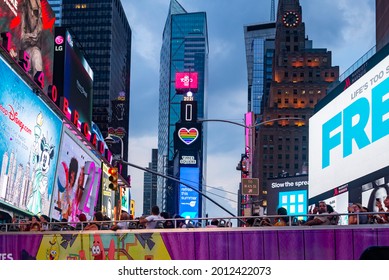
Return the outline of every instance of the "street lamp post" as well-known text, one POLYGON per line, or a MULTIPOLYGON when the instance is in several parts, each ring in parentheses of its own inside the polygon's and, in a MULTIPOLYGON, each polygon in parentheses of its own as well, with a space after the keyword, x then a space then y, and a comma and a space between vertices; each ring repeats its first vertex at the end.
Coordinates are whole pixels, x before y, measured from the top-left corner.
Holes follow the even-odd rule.
POLYGON ((123 140, 122 138, 112 134, 108 134, 108 136, 104 139, 107 144, 107 145, 111 145, 120 142, 121 144, 120 156, 120 160, 123 160, 123 155, 124 147, 123 140))

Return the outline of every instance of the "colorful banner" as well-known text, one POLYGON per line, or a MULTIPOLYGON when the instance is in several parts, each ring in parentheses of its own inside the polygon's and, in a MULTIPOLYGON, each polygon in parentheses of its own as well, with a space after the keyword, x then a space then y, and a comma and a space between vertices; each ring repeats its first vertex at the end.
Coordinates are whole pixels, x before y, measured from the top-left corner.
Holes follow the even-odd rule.
POLYGON ((263 230, 248 228, 227 230, 207 229, 195 231, 180 231, 149 232, 145 230, 138 230, 134 232, 100 232, 81 234, 77 232, 34 234, 10 234, 4 233, 0 235, 0 259, 7 260, 35 259, 40 260, 196 260, 353 260, 359 259, 363 252, 371 246, 389 246, 389 228, 381 227, 372 228, 336 229, 324 229, 316 228, 293 230, 263 230))
POLYGON ((0 60, 0 137, 3 141, 0 141, 0 199, 21 209, 26 210, 34 214, 48 214, 53 191, 54 177, 59 150, 59 146, 62 128, 62 122, 23 81, 1 57, 0 60))

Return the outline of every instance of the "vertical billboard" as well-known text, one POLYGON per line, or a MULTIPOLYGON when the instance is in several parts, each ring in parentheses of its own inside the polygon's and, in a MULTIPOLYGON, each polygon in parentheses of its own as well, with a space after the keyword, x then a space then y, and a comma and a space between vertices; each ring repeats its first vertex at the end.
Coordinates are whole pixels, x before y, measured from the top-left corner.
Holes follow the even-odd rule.
POLYGON ((69 109, 72 111, 77 110, 80 123, 88 123, 89 127, 91 127, 93 92, 93 72, 90 66, 86 60, 82 52, 78 48, 71 35, 64 27, 55 27, 54 52, 54 84, 56 85, 58 93, 58 97, 65 97, 69 103, 69 109))
POLYGON ((101 174, 101 164, 99 159, 74 135, 65 127, 63 134, 58 161, 58 165, 55 180, 53 198, 50 216, 58 221, 64 218, 70 222, 74 222, 78 221, 78 215, 84 213, 88 219, 92 218, 95 211, 95 207, 97 203, 100 186, 101 174))
POLYGON ((45 89, 52 84, 53 77, 52 72, 53 48, 53 35, 55 19, 55 15, 50 6, 47 0, 4 0, 0 2, 0 33, 8 32, 3 39, 7 41, 6 46, 7 51, 17 60, 21 60, 26 58, 25 54, 28 54, 27 64, 24 65, 29 73, 30 77, 38 83, 41 87, 45 89))
MULTIPOLYGON (((199 209, 200 204, 199 197, 199 193, 185 185, 181 184, 179 186, 179 202, 178 200, 179 208, 179 213, 182 217, 187 218, 191 218, 191 219, 199 217, 199 209)), ((200 171, 199 167, 180 167, 180 180, 198 190, 199 190, 199 183, 200 171)))
POLYGON ((102 210, 101 208, 102 213, 111 219, 115 218, 116 209, 115 204, 116 206, 116 192, 111 190, 108 186, 109 186, 110 181, 109 180, 109 176, 108 172, 109 166, 103 163, 102 182, 102 195, 101 202, 102 210))
POLYGON ((1 161, 0 180, 0 199, 21 209, 26 210, 34 214, 49 214, 50 203, 53 192, 54 177, 58 155, 62 126, 62 122, 24 82, 0 56, 0 139, 0 157, 1 161))
POLYGON ((389 158, 386 152, 389 142, 389 121, 388 117, 389 109, 389 56, 385 56, 380 62, 331 101, 313 116, 309 119, 309 171, 310 197, 314 197, 337 187, 367 176, 389 166, 389 158))

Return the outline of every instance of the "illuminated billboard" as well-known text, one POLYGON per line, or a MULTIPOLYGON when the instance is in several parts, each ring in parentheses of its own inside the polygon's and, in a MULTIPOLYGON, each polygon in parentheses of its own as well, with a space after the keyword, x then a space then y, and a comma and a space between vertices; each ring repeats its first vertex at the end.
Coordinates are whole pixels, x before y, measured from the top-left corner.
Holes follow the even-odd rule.
POLYGON ((56 172, 55 181, 52 205, 50 213, 51 217, 57 220, 64 218, 71 222, 78 221, 77 217, 80 213, 84 213, 88 219, 92 218, 95 211, 95 207, 97 202, 100 187, 101 171, 101 164, 99 159, 74 135, 68 129, 64 129, 58 161, 57 174, 56 172))
POLYGON ((202 124, 200 123, 176 123, 176 128, 174 140, 175 141, 174 148, 180 150, 180 151, 185 150, 195 150, 197 151, 201 149, 201 143, 202 139, 201 135, 202 129, 202 124))
POLYGON ((190 91, 195 94, 198 90, 198 73, 196 72, 176 72, 175 77, 175 88, 177 93, 186 93, 190 91))
POLYGON ((309 120, 309 181, 310 189, 309 196, 314 197, 320 194, 389 166, 389 158, 385 152, 389 144, 389 121, 387 117, 389 110, 388 90, 389 86, 389 56, 387 56, 359 79, 352 84, 343 92, 332 100, 309 120))
POLYGON ((65 28, 61 27, 55 27, 54 52, 54 84, 56 85, 58 93, 58 97, 65 97, 69 102, 69 108, 71 111, 75 110, 78 112, 80 123, 85 122, 91 127, 93 93, 93 72, 82 52, 78 48, 71 35, 65 28))
POLYGON ((6 48, 10 55, 17 60, 21 60, 27 57, 19 51, 25 51, 29 58, 24 66, 33 80, 35 80, 41 87, 45 89, 52 84, 53 77, 52 73, 53 47, 53 31, 55 20, 55 15, 50 6, 47 0, 42 0, 30 1, 26 0, 22 1, 13 1, 8 0, 4 1, 0 1, 0 33, 7 32, 7 39, 6 48))
MULTIPOLYGON (((199 217, 200 207, 199 193, 192 189, 180 183, 179 190, 179 213, 182 217, 187 218, 195 218, 199 217)), ((193 187, 199 191, 199 175, 200 169, 197 167, 180 167, 180 181, 181 181, 193 187)))
POLYGON ((0 56, 0 139, 0 157, 1 161, 0 178, 0 201, 4 201, 17 207, 35 214, 48 214, 53 190, 54 178, 62 128, 62 122, 12 69, 0 56))
POLYGON ((297 176, 281 178, 268 179, 269 185, 267 192, 267 215, 276 215, 278 207, 284 207, 290 215, 294 215, 294 216, 307 214, 308 206, 308 179, 307 175, 302 176, 297 176))
POLYGON ((108 216, 110 219, 114 219, 116 212, 116 202, 115 198, 116 192, 111 190, 108 186, 110 182, 109 180, 109 176, 108 171, 109 167, 105 164, 103 164, 102 183, 102 195, 101 204, 102 208, 101 210, 103 214, 104 215, 108 216))

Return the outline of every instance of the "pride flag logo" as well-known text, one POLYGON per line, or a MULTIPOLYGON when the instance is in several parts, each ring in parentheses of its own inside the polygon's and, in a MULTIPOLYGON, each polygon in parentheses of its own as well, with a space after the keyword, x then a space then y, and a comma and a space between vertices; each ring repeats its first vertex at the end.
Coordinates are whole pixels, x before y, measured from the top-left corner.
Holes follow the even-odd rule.
POLYGON ((197 138, 199 134, 197 129, 195 128, 190 128, 189 130, 186 128, 180 128, 178 132, 178 135, 181 140, 186 144, 189 145, 193 143, 197 138))

